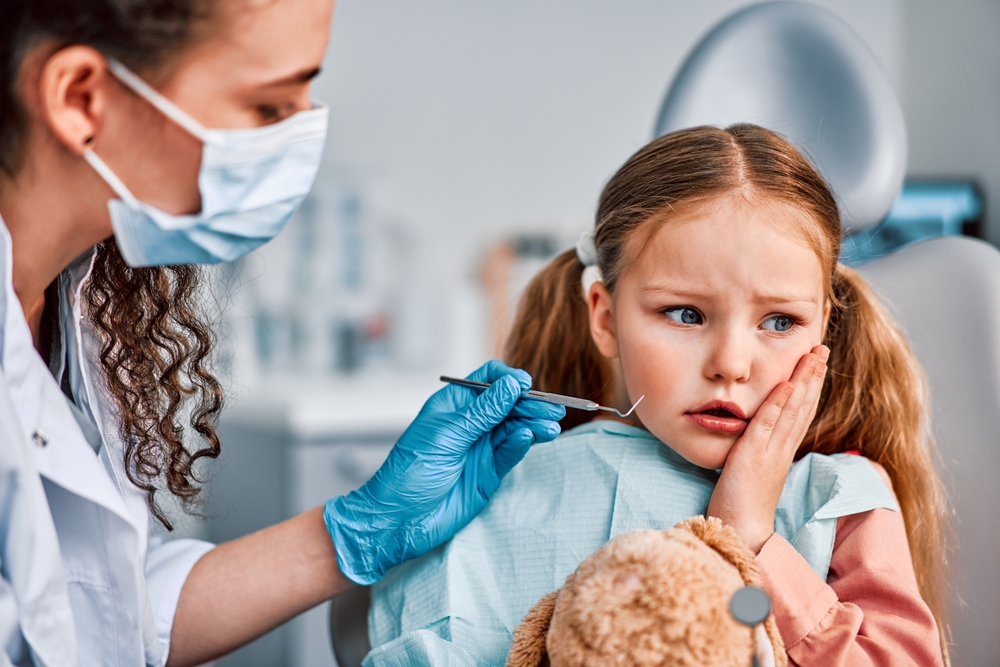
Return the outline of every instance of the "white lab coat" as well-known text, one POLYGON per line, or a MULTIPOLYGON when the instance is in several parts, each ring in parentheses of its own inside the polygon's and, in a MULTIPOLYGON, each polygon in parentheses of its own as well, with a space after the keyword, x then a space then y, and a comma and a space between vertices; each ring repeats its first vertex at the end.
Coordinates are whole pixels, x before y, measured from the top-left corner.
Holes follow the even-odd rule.
POLYGON ((150 544, 150 517, 143 493, 127 480, 116 419, 99 381, 99 342, 80 309, 79 292, 93 262, 93 251, 76 260, 61 277, 69 303, 63 310, 65 344, 70 346, 69 379, 85 409, 91 412, 104 440, 98 454, 86 440, 61 391, 41 357, 37 354, 12 284, 12 253, 10 235, 0 218, 0 502, 0 667, 12 664, 51 667, 77 665, 84 667, 163 665, 169 649, 170 633, 180 591, 194 563, 213 546, 193 539, 150 544))

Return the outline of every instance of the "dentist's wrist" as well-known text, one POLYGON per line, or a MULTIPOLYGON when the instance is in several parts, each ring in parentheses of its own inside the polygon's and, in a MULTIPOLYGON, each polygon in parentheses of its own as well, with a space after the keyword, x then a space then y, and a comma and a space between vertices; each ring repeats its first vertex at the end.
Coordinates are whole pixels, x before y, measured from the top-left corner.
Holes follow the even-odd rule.
POLYGON ((359 496, 358 490, 349 495, 332 498, 324 505, 323 518, 336 552, 339 569, 345 577, 357 584, 365 586, 376 583, 396 564, 385 550, 398 542, 386 534, 394 531, 387 525, 379 526, 380 520, 362 507, 366 504, 359 496))

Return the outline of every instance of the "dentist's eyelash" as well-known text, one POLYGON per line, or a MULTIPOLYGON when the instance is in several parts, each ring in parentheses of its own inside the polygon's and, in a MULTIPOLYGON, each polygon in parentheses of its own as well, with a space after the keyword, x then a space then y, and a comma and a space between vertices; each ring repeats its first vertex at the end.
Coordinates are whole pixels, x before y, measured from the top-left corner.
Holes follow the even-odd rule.
POLYGON ((280 122, 294 113, 294 103, 288 103, 279 105, 262 105, 258 107, 258 111, 265 122, 272 123, 280 122))

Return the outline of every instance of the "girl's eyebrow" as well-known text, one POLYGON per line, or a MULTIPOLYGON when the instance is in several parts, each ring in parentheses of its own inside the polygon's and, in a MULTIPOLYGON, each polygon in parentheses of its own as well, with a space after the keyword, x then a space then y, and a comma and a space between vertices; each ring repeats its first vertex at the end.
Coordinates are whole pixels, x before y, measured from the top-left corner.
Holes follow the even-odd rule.
POLYGON ((751 300, 755 303, 802 303, 817 304, 818 300, 813 296, 800 296, 778 295, 757 295, 751 300))
MULTIPOLYGON (((708 291, 703 291, 682 287, 673 287, 662 284, 653 284, 638 287, 641 293, 666 293, 674 297, 696 299, 711 299, 715 293, 708 291)), ((773 304, 806 303, 815 305, 819 302, 815 296, 788 294, 755 294, 750 301, 756 304, 773 304)))
POLYGON ((668 285, 660 284, 644 285, 639 287, 639 291, 643 293, 668 293, 672 296, 687 298, 703 299, 712 297, 712 293, 708 292, 702 292, 685 288, 677 287, 672 287, 668 285))

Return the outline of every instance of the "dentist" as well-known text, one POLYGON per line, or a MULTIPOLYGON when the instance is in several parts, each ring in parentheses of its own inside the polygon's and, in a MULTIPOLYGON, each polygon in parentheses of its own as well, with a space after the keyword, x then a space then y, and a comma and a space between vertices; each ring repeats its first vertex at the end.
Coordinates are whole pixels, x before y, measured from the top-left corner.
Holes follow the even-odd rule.
POLYGON ((190 505, 198 500, 200 459, 217 457, 221 447, 214 427, 224 396, 209 362, 214 340, 209 316, 199 311, 198 264, 232 261, 275 236, 312 185, 321 158, 328 111, 309 97, 309 81, 318 73, 329 35, 333 0, 3 0, 0 4, 0 666, 196 665, 223 655, 354 584, 372 584, 391 567, 441 544, 476 515, 532 442, 555 438, 562 408, 519 399, 532 380, 524 373, 492 361, 471 376, 494 385, 481 395, 452 385, 433 395, 375 476, 361 489, 268 529, 217 547, 193 540, 150 541, 151 522, 170 523, 160 506, 165 495, 190 505))

